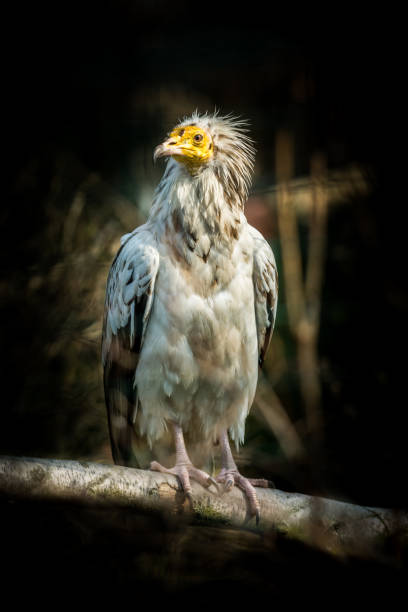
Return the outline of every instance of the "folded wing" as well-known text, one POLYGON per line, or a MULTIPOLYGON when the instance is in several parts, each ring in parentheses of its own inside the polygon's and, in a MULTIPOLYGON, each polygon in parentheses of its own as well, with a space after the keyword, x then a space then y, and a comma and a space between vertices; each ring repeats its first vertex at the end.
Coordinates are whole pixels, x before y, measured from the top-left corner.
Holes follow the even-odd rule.
POLYGON ((272 251, 268 243, 258 231, 254 228, 250 226, 250 232, 254 241, 254 257, 253 276, 255 299, 255 311, 257 328, 259 352, 259 364, 262 366, 273 332, 276 316, 278 293, 278 277, 275 259, 272 251))
POLYGON ((137 461, 132 451, 133 426, 136 418, 138 403, 137 389, 135 385, 135 374, 154 299, 154 288, 159 266, 159 256, 152 234, 144 225, 122 238, 122 245, 111 267, 107 283, 102 340, 102 356, 104 371, 104 386, 113 459, 117 464, 137 466, 137 461))

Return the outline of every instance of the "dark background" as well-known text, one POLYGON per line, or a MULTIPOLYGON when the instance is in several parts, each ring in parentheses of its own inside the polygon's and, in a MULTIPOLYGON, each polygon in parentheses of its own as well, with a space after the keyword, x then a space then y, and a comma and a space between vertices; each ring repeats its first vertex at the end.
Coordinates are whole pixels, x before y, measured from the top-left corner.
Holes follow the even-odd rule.
MULTIPOLYGON (((311 155, 317 151, 325 153, 329 169, 343 169, 354 163, 361 169, 370 187, 369 193, 330 210, 319 350, 323 363, 324 465, 318 465, 319 478, 303 476, 311 467, 297 466, 274 474, 274 459, 281 453, 272 432, 263 433, 249 420, 249 433, 259 437, 271 458, 269 474, 281 488, 328 495, 364 504, 403 508, 406 504, 406 431, 405 426, 407 279, 405 264, 405 173, 402 167, 405 111, 401 107, 401 82, 404 77, 398 19, 372 13, 359 16, 340 5, 332 5, 325 14, 293 11, 290 17, 278 15, 276 6, 271 16, 252 3, 242 15, 238 7, 202 5, 194 12, 189 4, 115 2, 74 4, 63 1, 51 9, 19 4, 5 16, 6 46, 3 56, 3 143, 5 188, 0 216, 2 391, 2 422, 0 448, 2 454, 110 460, 99 362, 100 330, 105 278, 120 235, 144 220, 150 193, 163 169, 152 165, 152 150, 180 117, 196 109, 230 111, 248 118, 258 152, 253 189, 255 194, 275 185, 275 136, 281 128, 292 132, 295 144, 295 176, 308 175, 311 155), (73 203, 84 191, 85 197, 77 207, 73 203)), ((294 421, 301 412, 290 342, 285 333, 285 307, 283 295, 276 331, 287 345, 288 373, 274 388, 294 421)), ((279 240, 273 225, 268 234, 279 256, 279 240)))

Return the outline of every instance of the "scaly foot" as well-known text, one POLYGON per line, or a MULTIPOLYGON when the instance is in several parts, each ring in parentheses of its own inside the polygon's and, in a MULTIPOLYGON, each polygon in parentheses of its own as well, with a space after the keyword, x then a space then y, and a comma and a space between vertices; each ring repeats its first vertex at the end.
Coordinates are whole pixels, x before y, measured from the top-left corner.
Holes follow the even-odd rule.
POLYGON ((221 448, 221 457, 222 467, 220 472, 217 477, 217 482, 221 483, 224 487, 224 491, 229 491, 235 484, 244 494, 247 506, 246 517, 244 523, 248 522, 253 517, 255 517, 257 526, 260 518, 260 505, 254 487, 261 487, 266 488, 275 486, 272 482, 265 479, 256 479, 246 478, 240 474, 238 470, 232 455, 229 443, 227 431, 223 431, 220 436, 219 440, 221 448))
MULTIPOLYGON (((217 482, 224 485, 224 492, 230 491, 235 484, 244 494, 247 506, 247 510, 244 523, 248 522, 253 517, 255 517, 257 526, 260 518, 260 507, 254 487, 251 482, 251 479, 248 479, 241 475, 236 468, 229 469, 223 467, 217 477, 217 482)), ((255 480, 259 483, 259 478, 255 480)))
POLYGON ((190 480, 191 479, 196 481, 204 487, 209 488, 213 484, 218 489, 218 485, 215 479, 210 476, 205 472, 197 468, 190 462, 179 462, 172 468, 166 468, 154 460, 150 465, 150 469, 154 471, 159 471, 163 473, 173 474, 178 477, 182 488, 191 506, 192 502, 191 492, 192 492, 190 480))
POLYGON ((150 469, 154 471, 159 471, 163 473, 168 473, 177 476, 181 484, 182 489, 192 508, 192 491, 190 482, 190 478, 200 483, 203 487, 208 488, 212 484, 218 489, 217 481, 205 472, 196 468, 192 463, 187 453, 184 441, 183 432, 181 426, 174 422, 170 422, 173 432, 176 450, 176 465, 172 468, 166 468, 154 460, 150 465, 150 469))

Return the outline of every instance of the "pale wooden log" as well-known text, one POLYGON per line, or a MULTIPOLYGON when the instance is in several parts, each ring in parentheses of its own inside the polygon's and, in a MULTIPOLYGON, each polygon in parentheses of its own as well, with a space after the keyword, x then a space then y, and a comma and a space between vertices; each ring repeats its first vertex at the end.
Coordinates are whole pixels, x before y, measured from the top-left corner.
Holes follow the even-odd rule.
MULTIPOLYGON (((91 507, 112 508, 121 508, 125 511, 164 513, 170 520, 198 521, 221 526, 242 527, 246 512, 245 502, 241 492, 235 488, 231 491, 222 495, 203 488, 196 483, 192 483, 193 493, 193 513, 184 501, 177 479, 171 475, 118 466, 76 461, 12 457, 0 457, 0 495, 3 500, 11 500, 73 503, 91 507)), ((408 515, 402 511, 358 506, 353 504, 295 493, 288 493, 274 489, 258 489, 257 493, 261 509, 261 519, 257 529, 253 520, 244 526, 263 536, 275 532, 337 556, 346 556, 392 560, 402 554, 408 544, 408 515)))

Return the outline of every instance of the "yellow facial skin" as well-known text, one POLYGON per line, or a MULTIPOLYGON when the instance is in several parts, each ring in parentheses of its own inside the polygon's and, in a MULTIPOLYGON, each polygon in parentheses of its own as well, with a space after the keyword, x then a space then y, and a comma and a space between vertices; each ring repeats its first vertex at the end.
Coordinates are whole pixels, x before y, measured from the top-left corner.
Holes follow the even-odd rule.
POLYGON ((179 162, 182 163, 192 172, 211 158, 213 154, 213 144, 210 136, 202 129, 196 126, 177 127, 170 133, 169 138, 155 149, 154 155, 154 159, 160 157, 171 156, 179 162))

